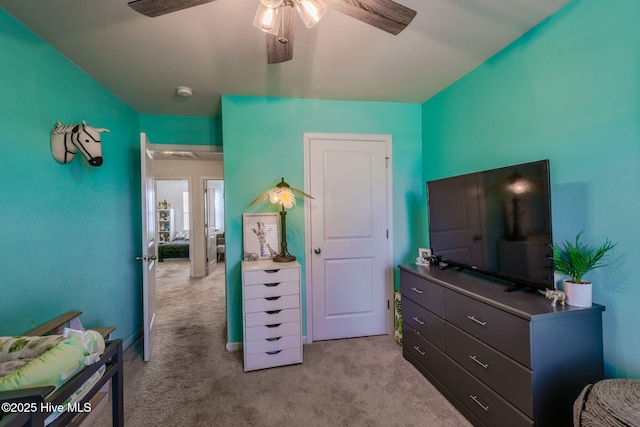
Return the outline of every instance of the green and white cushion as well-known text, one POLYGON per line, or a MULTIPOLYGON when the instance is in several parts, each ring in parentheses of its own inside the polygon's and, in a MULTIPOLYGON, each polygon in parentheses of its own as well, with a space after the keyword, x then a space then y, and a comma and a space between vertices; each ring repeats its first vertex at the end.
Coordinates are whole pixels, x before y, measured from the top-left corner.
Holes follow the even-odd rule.
POLYGON ((0 391, 13 390, 32 387, 51 385, 57 388, 79 372, 86 366, 96 362, 106 346, 100 334, 94 331, 81 331, 65 330, 65 334, 39 337, 0 337, 0 391))

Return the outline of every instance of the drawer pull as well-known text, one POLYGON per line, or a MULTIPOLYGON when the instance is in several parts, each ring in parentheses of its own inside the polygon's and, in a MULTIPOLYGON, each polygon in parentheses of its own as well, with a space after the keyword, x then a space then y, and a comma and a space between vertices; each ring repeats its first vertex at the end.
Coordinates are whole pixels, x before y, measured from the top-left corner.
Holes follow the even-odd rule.
POLYGON ((426 354, 426 352, 422 351, 418 346, 414 346, 414 349, 423 356, 427 355, 426 354))
POLYGON ((281 296, 277 296, 273 297, 265 297, 264 299, 268 301, 274 301, 279 299, 280 297, 281 296))
POLYGON ((274 355, 278 354, 283 350, 274 350, 276 351, 271 351, 265 353, 269 355, 274 355))
POLYGON ((275 287, 279 285, 280 283, 278 282, 276 283, 265 283, 264 286, 269 287, 275 287))
POLYGON ((483 404, 478 400, 477 396, 471 395, 470 394, 470 398, 476 403, 486 412, 490 411, 489 410, 489 407, 483 404))
POLYGON ((475 318, 475 316, 471 315, 470 317, 468 314, 467 318, 481 325, 482 326, 486 326, 487 324, 487 322, 479 320, 480 319, 475 318))
POLYGON ((268 328, 275 328, 280 326, 282 324, 280 323, 276 324, 274 324, 264 325, 268 328))
POLYGON ((422 321, 418 318, 414 316, 413 319, 414 320, 421 325, 423 325, 426 323, 422 321))
POLYGON ((276 273, 281 269, 267 269, 263 271, 270 274, 272 273, 276 273))
POLYGON ((468 355, 469 358, 485 369, 486 369, 490 366, 488 364, 484 363, 477 359, 478 358, 474 355, 468 355))
POLYGON ((414 290, 413 291, 419 294, 423 294, 424 291, 420 289, 418 289, 414 287, 410 289, 414 290))
POLYGON ((273 338, 267 338, 266 340, 270 342, 274 342, 279 340, 283 337, 275 337, 273 338))
POLYGON ((280 313, 283 310, 273 310, 269 311, 266 311, 267 314, 271 315, 280 313))

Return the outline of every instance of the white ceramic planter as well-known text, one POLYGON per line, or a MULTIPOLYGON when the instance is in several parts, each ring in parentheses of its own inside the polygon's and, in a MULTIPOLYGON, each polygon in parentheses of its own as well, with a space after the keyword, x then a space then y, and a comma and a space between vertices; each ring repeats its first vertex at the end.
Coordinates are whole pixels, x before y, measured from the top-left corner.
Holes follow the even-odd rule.
POLYGON ((573 306, 582 307, 592 307, 592 282, 584 283, 580 283, 580 284, 564 280, 564 291, 566 295, 566 303, 573 306))

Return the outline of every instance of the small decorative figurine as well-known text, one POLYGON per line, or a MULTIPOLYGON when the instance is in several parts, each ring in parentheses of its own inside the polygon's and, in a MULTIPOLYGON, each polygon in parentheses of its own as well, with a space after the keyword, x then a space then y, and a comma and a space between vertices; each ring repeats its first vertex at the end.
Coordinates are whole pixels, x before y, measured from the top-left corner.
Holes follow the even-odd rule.
POLYGON ((546 299, 548 299, 552 300, 551 305, 551 306, 555 307, 557 302, 559 301, 561 305, 565 306, 565 302, 566 296, 564 292, 559 290, 551 290, 547 289, 545 295, 546 299))
POLYGON ((244 260, 247 261, 257 261, 258 259, 258 254, 245 252, 244 255, 244 260))

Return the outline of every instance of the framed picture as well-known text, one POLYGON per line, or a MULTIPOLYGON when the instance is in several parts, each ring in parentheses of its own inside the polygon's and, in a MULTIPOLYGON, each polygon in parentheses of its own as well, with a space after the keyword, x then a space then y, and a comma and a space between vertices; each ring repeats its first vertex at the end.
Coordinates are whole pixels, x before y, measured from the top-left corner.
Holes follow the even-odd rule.
POLYGON ((271 213, 243 213, 243 245, 244 259, 257 259, 268 259, 273 258, 279 252, 279 213, 275 212, 271 213))
POLYGON ((423 248, 419 248, 419 254, 416 260, 416 264, 423 265, 429 265, 429 261, 432 253, 430 249, 423 248))

